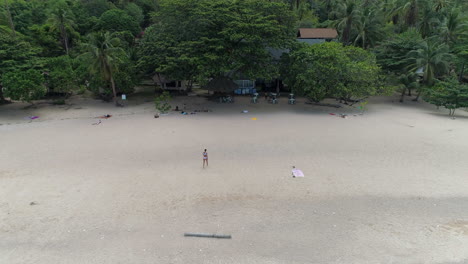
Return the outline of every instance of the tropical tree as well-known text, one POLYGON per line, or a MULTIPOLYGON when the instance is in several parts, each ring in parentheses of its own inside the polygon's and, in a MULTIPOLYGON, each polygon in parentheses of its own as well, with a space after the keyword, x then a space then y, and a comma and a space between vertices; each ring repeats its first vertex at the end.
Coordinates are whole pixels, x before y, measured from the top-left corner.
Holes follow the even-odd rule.
POLYGON ((426 0, 390 0, 387 6, 387 13, 390 18, 395 25, 399 24, 402 22, 405 27, 416 27, 419 20, 419 14, 421 6, 425 4, 426 0))
POLYGON ((417 27, 423 38, 426 38, 431 36, 435 33, 437 33, 437 29, 439 28, 440 21, 438 17, 437 13, 430 8, 428 7, 424 7, 420 13, 419 20, 417 23, 417 27))
POLYGON ((377 9, 370 7, 364 9, 356 24, 356 34, 354 37, 354 45, 358 45, 365 49, 369 47, 373 47, 383 38, 384 34, 384 27, 381 12, 377 9))
POLYGON ((442 24, 441 31, 441 36, 443 40, 447 45, 451 46, 455 44, 460 37, 466 36, 466 32, 468 31, 468 24, 467 17, 462 17, 460 9, 454 8, 449 11, 442 24))
POLYGON ((84 44, 84 47, 86 51, 82 56, 86 58, 90 62, 89 68, 90 72, 99 75, 104 80, 110 83, 112 90, 114 103, 118 106, 116 88, 114 79, 114 75, 118 70, 118 65, 122 57, 126 55, 124 50, 119 47, 120 40, 108 32, 102 32, 100 33, 91 34, 89 38, 89 42, 84 44))
POLYGON ((14 38, 16 35, 15 26, 13 20, 10 9, 8 2, 8 0, 4 0, 5 15, 6 15, 10 29, 13 36, 14 38))
POLYGON ((335 17, 336 19, 333 25, 340 31, 341 35, 341 41, 346 45, 350 44, 352 31, 355 28, 361 14, 360 10, 361 8, 357 0, 343 0, 336 4, 334 11, 331 12, 331 16, 335 17))
POLYGON ((407 67, 409 63, 407 56, 409 52, 419 49, 421 44, 423 41, 421 36, 419 32, 415 29, 411 29, 403 33, 394 35, 382 42, 373 50, 377 57, 377 61, 380 66, 385 70, 396 74, 396 75, 405 74, 407 73, 407 67))
POLYGON ((437 106, 442 106, 449 109, 449 115, 454 117, 455 110, 464 107, 468 107, 468 85, 459 83, 455 75, 451 77, 444 81, 439 81, 434 85, 433 89, 430 90, 423 96, 424 100, 428 102, 437 106))
MULTIPOLYGON (((17 37, 12 39, 11 35, 5 34, 0 34, 0 79, 1 81, 3 75, 11 72, 24 71, 31 69, 40 69, 42 65, 42 62, 38 55, 40 53, 40 49, 36 46, 32 46, 30 42, 25 41, 21 34, 17 33, 17 37)), ((0 103, 6 102, 5 101, 2 88, 2 83, 0 82, 0 103)))
POLYGON ((268 49, 285 49, 293 42, 295 34, 295 22, 294 15, 284 3, 268 2, 261 0, 240 1, 232 0, 202 0, 198 1, 184 0, 167 1, 160 1, 160 7, 154 18, 157 23, 146 30, 144 37, 140 44, 140 65, 148 72, 157 72, 174 79, 193 80, 202 81, 208 78, 228 74, 232 76, 241 73, 246 77, 271 79, 277 75, 277 68, 274 58, 268 49))
POLYGON ((319 102, 327 97, 333 97, 348 101, 354 101, 353 98, 358 99, 362 99, 379 92, 379 85, 380 69, 377 65, 375 55, 367 51, 357 47, 349 46, 343 46, 341 43, 329 42, 324 44, 308 45, 303 43, 299 44, 287 55, 283 57, 282 70, 282 75, 284 80, 292 90, 296 93, 305 95, 314 102, 319 102))
MULTIPOLYGON (((449 71, 449 67, 455 57, 450 53, 449 48, 447 45, 434 40, 427 40, 422 43, 420 48, 409 52, 408 55, 409 67, 407 68, 411 71, 416 71, 419 69, 423 71, 423 75, 422 82, 426 87, 430 87, 433 85, 436 78, 448 72, 449 71)), ((415 100, 418 100, 421 90, 420 90, 415 100)))
POLYGON ((63 8, 59 8, 55 10, 54 10, 51 15, 47 22, 51 25, 50 30, 50 31, 54 31, 58 30, 60 34, 60 40, 65 49, 67 56, 69 53, 69 37, 67 31, 69 30, 73 30, 74 22, 72 18, 71 17, 72 14, 68 11, 63 8))
POLYGON ((47 90, 44 84, 44 78, 40 71, 31 69, 25 71, 18 70, 9 72, 3 75, 1 79, 5 95, 13 100, 18 100, 25 101, 30 103, 34 100, 39 99, 46 94, 47 90))
POLYGON ((401 91, 400 102, 403 102, 406 91, 408 91, 408 96, 411 96, 411 91, 414 89, 418 89, 420 84, 418 78, 420 77, 414 72, 407 72, 409 73, 404 73, 399 76, 398 79, 402 86, 403 86, 401 91))
POLYGON ((116 32, 127 31, 131 32, 132 35, 135 36, 140 32, 140 28, 138 22, 132 17, 124 11, 119 9, 112 9, 105 12, 101 15, 97 24, 97 28, 101 30, 112 32, 116 32))

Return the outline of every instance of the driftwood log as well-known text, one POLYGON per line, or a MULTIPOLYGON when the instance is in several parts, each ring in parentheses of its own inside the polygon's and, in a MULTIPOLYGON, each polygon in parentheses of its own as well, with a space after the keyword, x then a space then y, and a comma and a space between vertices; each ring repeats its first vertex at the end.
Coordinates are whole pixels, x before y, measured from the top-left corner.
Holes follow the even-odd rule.
POLYGON ((231 239, 231 235, 222 235, 212 234, 194 233, 184 233, 184 236, 187 237, 203 237, 210 238, 227 239, 231 239))

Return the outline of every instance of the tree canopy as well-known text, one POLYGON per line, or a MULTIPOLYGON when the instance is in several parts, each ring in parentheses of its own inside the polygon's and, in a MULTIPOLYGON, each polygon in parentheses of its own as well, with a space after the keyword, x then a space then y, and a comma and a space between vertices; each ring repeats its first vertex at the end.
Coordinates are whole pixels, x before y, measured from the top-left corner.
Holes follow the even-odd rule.
POLYGON ((140 63, 148 70, 154 70, 177 79, 200 80, 226 74, 235 74, 240 73, 251 78, 271 78, 275 72, 274 59, 267 48, 283 49, 288 47, 295 35, 294 24, 294 16, 285 4, 260 0, 237 1, 231 0, 202 0, 198 1, 184 0, 160 1, 159 11, 155 13, 156 24, 147 29, 141 44, 141 58, 140 63))
MULTIPOLYGON (((179 0, 75 0, 44 1, 40 0, 6 0, 0 2, 0 78, 8 73, 31 69, 46 73, 44 81, 49 89, 69 92, 84 86, 95 92, 113 94, 132 91, 140 76, 160 73, 171 79, 197 81, 202 84, 217 76, 242 77, 269 81, 280 77, 278 53, 291 53, 282 63, 281 77, 289 87, 299 87, 299 82, 319 82, 321 88, 302 88, 304 92, 318 101, 326 95, 347 98, 370 94, 375 91, 357 87, 374 81, 375 61, 390 82, 398 82, 405 92, 416 88, 419 93, 430 93, 438 81, 445 80, 449 74, 456 73, 460 82, 465 82, 468 40, 468 4, 461 0, 390 0, 380 1, 358 0, 179 0), (94 36, 109 34, 120 41, 111 48, 122 50, 114 60, 114 86, 103 70, 98 74, 80 54, 88 52, 94 36), (298 27, 334 27, 339 32, 337 41, 359 55, 357 59, 337 46, 330 46, 330 50, 316 53, 318 48, 311 48, 313 54, 306 48, 295 48, 298 27), (325 79, 317 73, 324 70, 332 76, 343 76, 349 79, 325 79), (315 56, 322 61, 313 63, 299 60, 315 56), (316 70, 306 71, 313 64, 316 70), (318 79, 312 79, 309 74, 314 74, 318 79), (353 46, 362 48, 354 51, 353 46), (374 59, 369 52, 376 54, 374 59), (355 79, 348 77, 352 73, 355 79)), ((0 100, 4 99, 0 89, 0 100)))
POLYGON ((377 65, 375 55, 358 47, 348 46, 344 46, 338 43, 331 42, 309 46, 305 44, 297 45, 288 55, 283 58, 282 68, 282 72, 284 79, 291 87, 294 92, 306 95, 312 100, 318 102, 327 97, 335 97, 347 100, 364 98, 376 94, 379 90, 379 79, 380 69, 377 65))

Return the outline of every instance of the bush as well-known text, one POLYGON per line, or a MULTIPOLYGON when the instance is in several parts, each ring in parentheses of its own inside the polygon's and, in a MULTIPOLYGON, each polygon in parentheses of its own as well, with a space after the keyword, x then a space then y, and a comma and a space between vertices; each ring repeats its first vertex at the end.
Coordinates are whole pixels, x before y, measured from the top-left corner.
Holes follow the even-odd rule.
POLYGON ((9 98, 13 100, 19 100, 29 102, 42 98, 46 94, 47 90, 44 84, 44 77, 39 71, 30 69, 26 71, 17 71, 9 72, 3 75, 2 82, 3 87, 4 85, 4 95, 9 98))
POLYGON ((161 113, 167 113, 171 108, 171 107, 168 102, 171 98, 169 92, 165 91, 160 95, 155 98, 155 108, 161 113))

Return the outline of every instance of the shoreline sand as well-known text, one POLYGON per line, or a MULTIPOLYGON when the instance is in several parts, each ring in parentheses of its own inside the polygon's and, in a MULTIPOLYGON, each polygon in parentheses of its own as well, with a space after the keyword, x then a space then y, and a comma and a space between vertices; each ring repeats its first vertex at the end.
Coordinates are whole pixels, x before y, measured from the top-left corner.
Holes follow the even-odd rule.
POLYGON ((396 98, 384 97, 373 98, 363 116, 356 108, 339 109, 306 105, 301 101, 296 105, 286 105, 286 98, 277 105, 266 104, 262 99, 258 105, 249 104, 248 98, 239 97, 233 105, 205 102, 203 97, 180 97, 174 99, 173 106, 186 104, 189 110, 204 107, 214 111, 186 116, 174 113, 155 120, 152 102, 141 102, 120 108, 96 100, 73 98, 70 106, 44 106, 23 111, 23 104, 0 105, 0 263, 294 263, 463 263, 468 261, 468 136, 467 113, 459 109, 457 120, 450 119, 445 112, 425 103, 398 103, 396 98), (222 240, 182 237, 185 232, 231 234, 232 240, 222 240), (293 164, 305 172, 305 178, 292 178, 290 170, 293 164), (207 147, 211 166, 202 169, 202 152, 207 147), (93 125, 98 115, 113 114, 99 125, 93 125), (328 113, 348 113, 346 119, 328 113), (40 116, 31 122, 24 118, 31 115, 40 116))

